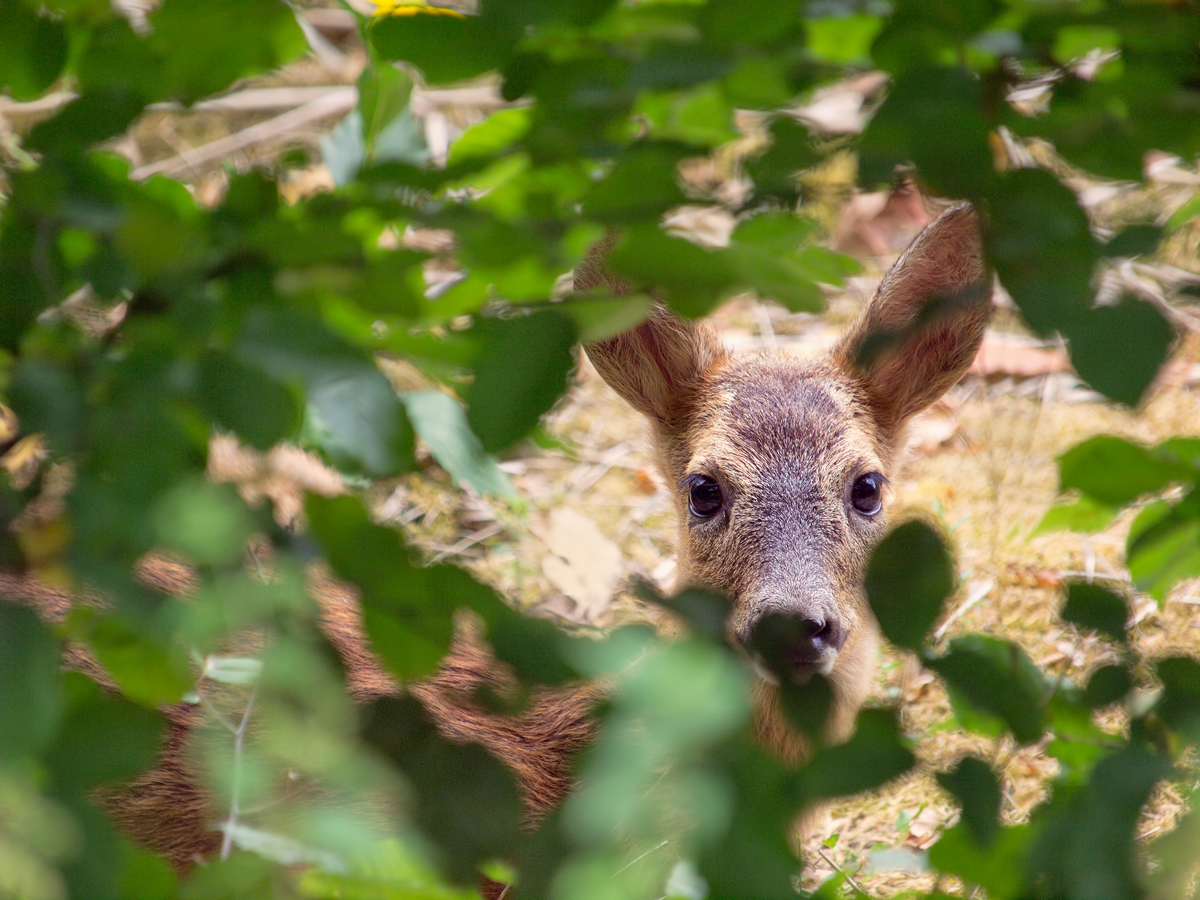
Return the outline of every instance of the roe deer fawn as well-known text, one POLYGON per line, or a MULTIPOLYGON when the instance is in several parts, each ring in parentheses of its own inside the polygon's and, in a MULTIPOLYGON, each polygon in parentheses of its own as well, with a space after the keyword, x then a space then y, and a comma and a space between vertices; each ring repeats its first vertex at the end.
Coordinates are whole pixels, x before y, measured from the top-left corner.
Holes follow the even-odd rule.
MULTIPOLYGON (((790 617, 796 639, 786 648, 787 676, 801 680, 816 672, 828 677, 834 693, 828 733, 833 741, 849 736, 875 669, 877 631, 861 589, 866 559, 884 531, 884 494, 906 420, 938 399, 968 368, 981 342, 990 311, 991 276, 984 259, 978 223, 969 206, 951 208, 924 230, 890 271, 862 315, 831 353, 813 362, 775 353, 735 356, 723 349, 712 328, 660 310, 631 331, 586 348, 600 375, 650 422, 656 459, 673 493, 678 516, 679 584, 712 587, 733 599, 727 634, 732 642, 752 648, 754 629, 766 617, 790 617)), ((459 640, 436 676, 410 689, 450 740, 479 743, 515 770, 533 816, 557 805, 571 787, 569 759, 592 736, 589 714, 597 693, 588 687, 542 695, 520 718, 506 718, 465 701, 475 687, 501 678, 487 653, 469 640, 459 640)), ((106 798, 109 810, 134 838, 168 856, 181 869, 216 850, 220 838, 210 829, 218 817, 188 771, 183 752, 196 711, 181 707, 172 711, 172 732, 159 767, 106 798)), ((313 588, 323 610, 323 627, 346 664, 351 690, 362 700, 399 691, 370 653, 351 591, 320 578, 313 588)), ((760 738, 784 757, 795 758, 800 743, 775 710, 771 680, 762 679, 758 693, 760 738)), ((576 287, 623 287, 605 274, 598 253, 576 273, 576 287)), ((152 566, 147 578, 167 590, 183 589, 178 575, 152 566)), ((22 593, 46 610, 62 599, 27 596, 33 588, 0 581, 0 593, 22 593)), ((74 663, 104 678, 86 659, 74 663)))

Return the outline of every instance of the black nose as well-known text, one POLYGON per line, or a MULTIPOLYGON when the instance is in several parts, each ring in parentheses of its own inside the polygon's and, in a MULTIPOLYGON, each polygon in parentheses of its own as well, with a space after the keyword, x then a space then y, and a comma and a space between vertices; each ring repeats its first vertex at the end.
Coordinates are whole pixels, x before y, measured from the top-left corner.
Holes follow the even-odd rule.
POLYGON ((837 616, 814 617, 770 611, 751 623, 746 644, 770 670, 783 677, 788 678, 811 673, 818 665, 830 663, 844 644, 847 630, 837 616))

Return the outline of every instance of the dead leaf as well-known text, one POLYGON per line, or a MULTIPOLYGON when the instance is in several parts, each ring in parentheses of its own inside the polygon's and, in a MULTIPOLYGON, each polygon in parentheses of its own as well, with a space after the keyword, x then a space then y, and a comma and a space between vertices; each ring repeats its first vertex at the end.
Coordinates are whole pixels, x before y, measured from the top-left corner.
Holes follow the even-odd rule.
POLYGON ((908 427, 907 436, 907 447, 921 453, 930 453, 945 445, 957 434, 959 426, 958 419, 947 410, 935 408, 915 418, 908 427))
POLYGON ((909 846, 924 849, 931 845, 937 838, 944 824, 944 813, 933 805, 927 805, 911 822, 904 843, 909 846))
POLYGON ((577 604, 576 620, 596 623, 609 605, 623 571, 621 550, 599 528, 593 520, 572 509, 564 507, 552 510, 547 516, 545 524, 532 529, 551 551, 543 560, 543 571, 550 582, 577 604))
POLYGON ((1024 378, 1072 371, 1069 360, 1063 349, 1036 344, 1018 336, 988 332, 968 373, 987 377, 1005 375, 1024 378))

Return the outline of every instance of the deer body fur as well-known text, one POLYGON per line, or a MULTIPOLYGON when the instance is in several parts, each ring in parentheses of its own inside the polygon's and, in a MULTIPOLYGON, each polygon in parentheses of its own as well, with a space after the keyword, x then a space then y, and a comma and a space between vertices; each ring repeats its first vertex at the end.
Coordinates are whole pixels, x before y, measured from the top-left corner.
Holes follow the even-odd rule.
MULTIPOLYGON (((772 353, 737 357, 725 350, 708 324, 686 322, 662 309, 630 331, 586 349, 601 377, 649 420, 657 463, 673 494, 678 517, 679 585, 711 586, 732 599, 728 638, 756 657, 756 635, 767 623, 790 623, 783 676, 802 680, 816 673, 829 678, 835 696, 829 731, 834 740, 848 736, 875 672, 877 632, 861 588, 866 560, 884 531, 886 483, 894 465, 904 422, 932 403, 965 372, 980 344, 990 310, 991 277, 984 260, 978 223, 969 206, 948 210, 922 233, 889 273, 859 320, 830 355, 811 363, 772 353)), ((411 689, 449 739, 481 744, 515 771, 534 817, 558 804, 571 787, 570 758, 593 736, 589 714, 598 693, 592 685, 543 695, 518 719, 479 709, 467 700, 476 686, 505 678, 476 642, 460 639, 435 677, 411 689)), ((185 750, 195 708, 171 709, 172 730, 161 763, 155 770, 108 797, 106 804, 129 834, 184 868, 216 849, 220 838, 208 829, 220 818, 189 773, 185 750)), ((344 661, 353 695, 365 701, 399 691, 369 650, 352 591, 320 577, 314 585, 326 633, 344 661)), ((759 735, 783 757, 795 758, 800 743, 775 712, 774 687, 768 677, 759 684, 759 735)), ((576 272, 576 287, 623 288, 602 269, 602 250, 576 272)), ((0 592, 19 597, 42 590, 11 579, 0 583, 0 592)), ((63 597, 24 596, 43 610, 63 607, 63 597)), ((153 569, 147 577, 169 591, 181 586, 153 569)), ((72 662, 103 682, 99 668, 82 655, 72 662)))

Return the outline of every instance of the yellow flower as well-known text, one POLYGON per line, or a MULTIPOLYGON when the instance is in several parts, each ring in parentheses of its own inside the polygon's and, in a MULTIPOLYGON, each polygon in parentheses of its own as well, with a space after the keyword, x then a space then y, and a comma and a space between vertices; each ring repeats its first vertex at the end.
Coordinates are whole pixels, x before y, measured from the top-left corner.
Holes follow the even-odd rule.
POLYGON ((458 18, 465 18, 464 14, 455 10, 443 7, 429 6, 417 3, 398 3, 394 0, 375 0, 376 7, 373 17, 378 18, 388 16, 440 15, 458 18))

